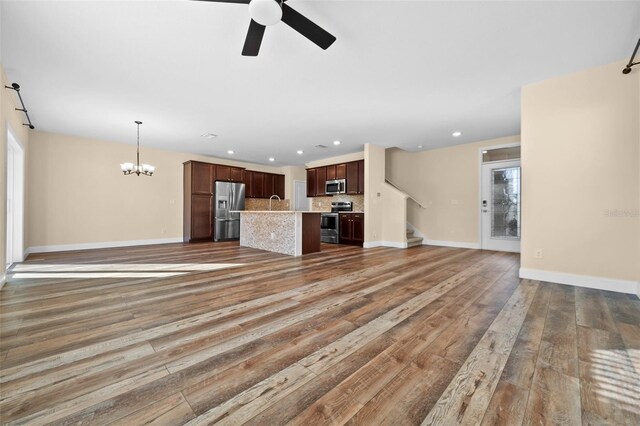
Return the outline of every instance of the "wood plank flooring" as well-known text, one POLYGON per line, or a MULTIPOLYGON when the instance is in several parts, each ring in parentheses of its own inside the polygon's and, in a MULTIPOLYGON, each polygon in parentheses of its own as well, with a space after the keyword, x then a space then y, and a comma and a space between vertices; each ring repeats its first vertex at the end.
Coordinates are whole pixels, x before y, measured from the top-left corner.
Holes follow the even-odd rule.
POLYGON ((8 273, 11 280, 0 292, 0 422, 4 424, 143 424, 308 425, 327 424, 400 425, 640 424, 640 301, 634 296, 518 279, 519 257, 514 254, 424 246, 406 250, 322 245, 323 252, 296 258, 240 247, 235 242, 136 247, 34 255, 8 273))

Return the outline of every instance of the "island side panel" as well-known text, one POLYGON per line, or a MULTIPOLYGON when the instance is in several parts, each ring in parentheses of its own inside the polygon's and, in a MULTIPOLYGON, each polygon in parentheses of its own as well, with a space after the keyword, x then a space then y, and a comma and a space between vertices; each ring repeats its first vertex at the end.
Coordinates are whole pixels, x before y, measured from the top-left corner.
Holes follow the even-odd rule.
POLYGON ((321 248, 320 233, 321 217, 319 213, 302 213, 302 254, 305 254, 319 252, 321 248))
POLYGON ((240 245, 242 246, 265 250, 294 256, 296 247, 296 226, 295 213, 285 213, 273 214, 265 213, 241 212, 240 235, 240 245))

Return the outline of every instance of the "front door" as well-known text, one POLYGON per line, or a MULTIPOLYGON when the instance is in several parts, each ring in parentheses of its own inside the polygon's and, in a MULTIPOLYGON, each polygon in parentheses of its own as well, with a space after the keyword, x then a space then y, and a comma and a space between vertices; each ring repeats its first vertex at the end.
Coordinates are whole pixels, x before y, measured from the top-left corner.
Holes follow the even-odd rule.
POLYGON ((481 203, 482 227, 482 249, 515 252, 520 252, 521 222, 521 175, 520 160, 510 161, 487 163, 482 165, 482 196, 481 203))

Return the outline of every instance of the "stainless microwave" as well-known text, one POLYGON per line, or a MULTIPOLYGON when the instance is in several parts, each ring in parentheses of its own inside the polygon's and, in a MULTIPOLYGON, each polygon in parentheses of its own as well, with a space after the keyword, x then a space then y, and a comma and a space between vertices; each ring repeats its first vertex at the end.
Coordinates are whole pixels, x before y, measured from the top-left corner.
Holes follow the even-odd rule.
POLYGON ((338 179, 336 180, 332 180, 326 181, 325 186, 325 192, 327 195, 346 194, 346 179, 338 179))

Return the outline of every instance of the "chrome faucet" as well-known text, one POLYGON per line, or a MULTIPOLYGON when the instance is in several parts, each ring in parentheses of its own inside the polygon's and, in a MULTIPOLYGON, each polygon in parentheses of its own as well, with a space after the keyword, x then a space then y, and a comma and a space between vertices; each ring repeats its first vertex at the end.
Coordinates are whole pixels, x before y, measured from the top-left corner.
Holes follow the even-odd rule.
POLYGON ((277 195, 272 195, 269 200, 269 211, 272 211, 272 200, 275 196, 278 200, 279 201, 281 201, 280 197, 277 195))

